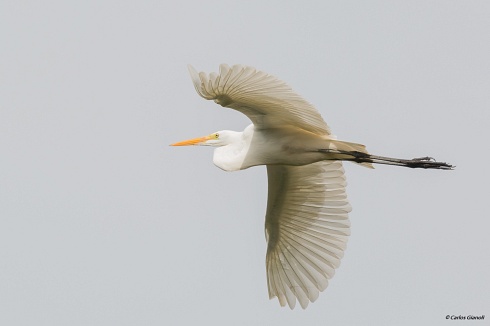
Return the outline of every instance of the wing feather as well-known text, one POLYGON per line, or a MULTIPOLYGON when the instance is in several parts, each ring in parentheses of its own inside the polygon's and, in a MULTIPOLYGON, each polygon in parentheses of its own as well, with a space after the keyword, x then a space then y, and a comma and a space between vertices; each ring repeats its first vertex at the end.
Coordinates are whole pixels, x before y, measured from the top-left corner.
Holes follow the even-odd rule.
POLYGON ((308 102, 296 93, 285 83, 275 77, 247 66, 235 65, 231 67, 222 63, 219 74, 213 73, 207 74, 203 72, 197 72, 192 66, 188 66, 196 91, 202 97, 208 100, 213 100, 220 105, 240 111, 251 119, 257 129, 274 128, 286 126, 291 126, 321 135, 330 135, 330 130, 318 111, 308 102))
POLYGON ((324 161, 304 166, 294 166, 272 165, 267 166, 269 185, 269 192, 265 226, 268 245, 266 261, 269 294, 270 298, 277 297, 282 307, 287 303, 292 310, 297 300, 304 309, 309 303, 316 300, 320 292, 328 286, 328 280, 333 277, 343 255, 350 230, 348 215, 351 209, 345 191, 346 183, 342 163, 338 161, 324 161))

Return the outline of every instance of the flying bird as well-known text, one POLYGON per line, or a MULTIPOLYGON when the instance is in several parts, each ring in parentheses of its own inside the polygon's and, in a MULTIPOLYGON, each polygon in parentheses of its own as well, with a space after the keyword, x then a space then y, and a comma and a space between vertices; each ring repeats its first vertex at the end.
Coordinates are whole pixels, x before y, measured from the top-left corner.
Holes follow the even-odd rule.
POLYGON ((288 305, 293 310, 297 299, 303 309, 318 298, 320 292, 326 288, 343 256, 350 231, 348 213, 352 210, 345 192, 346 182, 342 161, 351 161, 370 168, 376 163, 416 168, 451 170, 454 166, 426 157, 407 160, 371 155, 362 144, 337 140, 315 107, 293 91, 286 83, 266 73, 247 66, 222 64, 218 73, 198 73, 192 66, 188 66, 195 89, 200 96, 207 100, 212 100, 221 106, 234 109, 246 115, 253 122, 241 132, 225 130, 212 133, 206 136, 175 143, 171 146, 202 145, 215 147, 213 159, 214 164, 225 171, 237 171, 260 165, 266 165, 268 178, 268 197, 265 221, 265 229, 267 245, 266 262, 268 290, 270 299, 277 297, 281 306, 288 305))

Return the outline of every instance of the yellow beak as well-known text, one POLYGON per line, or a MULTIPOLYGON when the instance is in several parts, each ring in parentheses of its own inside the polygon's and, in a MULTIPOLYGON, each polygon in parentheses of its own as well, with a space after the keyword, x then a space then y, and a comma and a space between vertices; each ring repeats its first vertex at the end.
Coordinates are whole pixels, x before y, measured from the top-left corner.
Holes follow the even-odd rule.
POLYGON ((212 137, 210 136, 204 136, 206 137, 201 137, 183 141, 178 142, 170 145, 171 146, 185 146, 194 145, 198 145, 208 140, 212 139, 212 137))

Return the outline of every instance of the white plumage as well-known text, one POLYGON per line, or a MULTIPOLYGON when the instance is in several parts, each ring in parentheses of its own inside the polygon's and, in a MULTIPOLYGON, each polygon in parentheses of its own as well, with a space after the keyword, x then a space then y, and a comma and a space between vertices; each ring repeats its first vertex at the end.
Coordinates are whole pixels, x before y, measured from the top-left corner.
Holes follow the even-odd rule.
POLYGON ((214 101, 222 106, 232 108, 245 114, 251 119, 256 128, 278 128, 284 126, 292 126, 321 135, 331 134, 329 128, 315 108, 292 90, 286 83, 270 75, 250 67, 235 65, 231 67, 222 63, 219 74, 211 73, 208 77, 205 72, 198 73, 192 66, 188 66, 196 90, 203 98, 214 101))
POLYGON ((266 219, 265 223, 268 245, 266 260, 269 294, 270 298, 277 296, 282 306, 287 303, 293 309, 297 298, 302 307, 306 308, 308 303, 316 300, 320 292, 326 288, 330 279, 339 265, 345 249, 350 225, 347 213, 351 210, 345 191, 346 184, 341 161, 320 162, 302 166, 272 165, 267 167, 269 189, 266 219))
POLYGON ((219 74, 198 72, 190 65, 189 70, 196 90, 203 98, 214 101, 222 106, 232 108, 248 116, 253 123, 242 132, 224 130, 202 137, 176 143, 173 146, 196 145, 216 146, 213 160, 216 165, 224 170, 235 171, 258 165, 266 165, 268 176, 268 198, 265 222, 266 238, 268 243, 266 261, 269 298, 277 297, 282 307, 288 304, 292 310, 298 300, 302 308, 316 300, 320 292, 326 288, 340 262, 345 250, 350 226, 348 215, 351 209, 345 191, 346 183, 341 160, 353 161, 368 167, 375 163, 424 168, 452 169, 450 165, 425 158, 405 160, 368 155, 364 145, 337 140, 316 109, 292 90, 287 84, 272 76, 251 67, 236 65, 231 67, 221 64, 219 74))

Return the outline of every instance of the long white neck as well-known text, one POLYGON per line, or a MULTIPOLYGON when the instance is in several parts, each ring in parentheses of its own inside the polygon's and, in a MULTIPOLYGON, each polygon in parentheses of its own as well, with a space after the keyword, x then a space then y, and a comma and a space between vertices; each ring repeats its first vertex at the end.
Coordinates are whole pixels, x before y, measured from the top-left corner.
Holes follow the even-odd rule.
POLYGON ((213 163, 218 167, 226 171, 234 171, 241 170, 247 153, 250 147, 250 143, 254 132, 253 125, 249 125, 243 132, 226 131, 226 145, 216 148, 213 157, 213 163))

